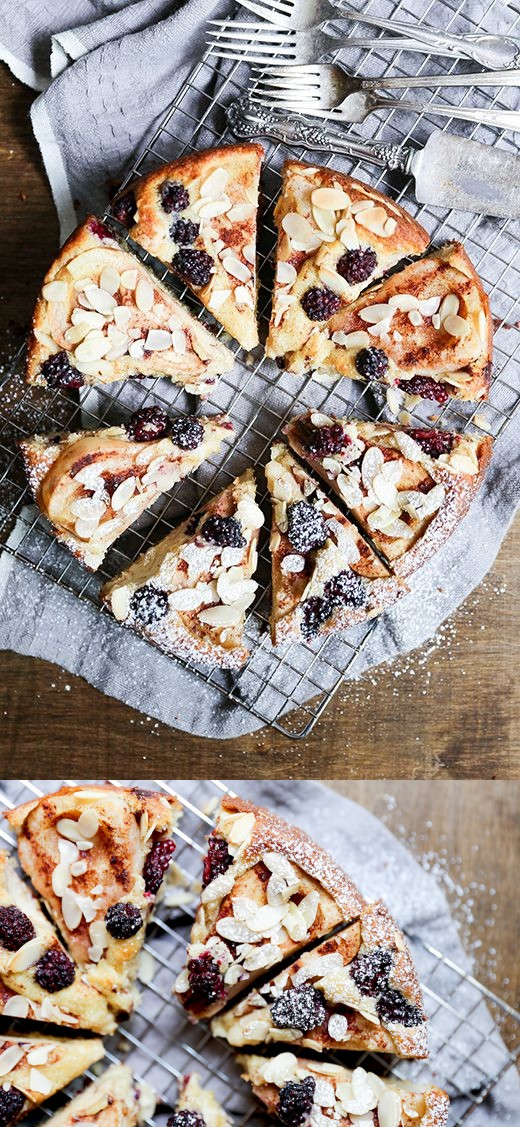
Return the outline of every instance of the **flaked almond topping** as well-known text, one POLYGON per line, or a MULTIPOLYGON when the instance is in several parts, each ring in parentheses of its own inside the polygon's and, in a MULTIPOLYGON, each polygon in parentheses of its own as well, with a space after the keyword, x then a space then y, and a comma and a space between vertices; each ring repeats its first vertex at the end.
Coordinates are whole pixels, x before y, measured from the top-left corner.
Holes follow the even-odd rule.
POLYGON ((274 323, 275 327, 279 326, 284 315, 289 307, 296 301, 296 297, 294 295, 286 294, 281 294, 277 297, 276 301, 274 317, 274 323))
POLYGON ((95 311, 77 307, 72 312, 71 317, 71 321, 74 326, 83 325, 93 329, 102 329, 105 323, 105 318, 102 314, 95 311))
POLYGON ((379 303, 364 308, 358 311, 358 315, 360 319, 369 324, 376 324, 384 320, 392 319, 394 311, 393 307, 388 303, 379 303))
POLYGON ((174 352, 180 355, 184 355, 187 350, 187 344, 185 332, 180 329, 174 329, 171 336, 172 342, 172 347, 174 352))
POLYGON ((255 822, 255 816, 253 812, 244 812, 233 817, 230 831, 227 835, 229 843, 235 845, 240 845, 251 835, 255 822))
POLYGON ((100 278, 100 287, 112 296, 117 292, 120 287, 121 282, 119 273, 113 266, 107 265, 102 270, 100 278))
POLYGON ((135 299, 137 307, 142 313, 148 313, 152 309, 154 302, 154 289, 151 283, 144 277, 140 277, 135 288, 135 299))
POLYGON ((228 182, 229 176, 228 172, 223 168, 217 168, 200 184, 200 196, 205 199, 217 199, 221 197, 228 182))
POLYGON ((462 338, 468 335, 470 331, 469 323, 462 317, 455 313, 449 313, 444 319, 442 323, 445 330, 450 335, 458 338, 462 338))
POLYGON ((312 211, 313 217, 316 224, 320 231, 328 235, 333 235, 335 231, 335 217, 333 211, 328 211, 316 206, 313 206, 312 211))
POLYGON ((144 339, 135 339, 130 345, 128 350, 129 356, 133 359, 139 360, 143 359, 144 355, 144 339))
POLYGON ((432 316, 439 311, 441 300, 440 296, 432 296, 434 297, 419 300, 419 310, 425 317, 432 316))
POLYGON ((138 276, 138 269, 129 269, 122 272, 120 276, 121 286, 125 289, 132 290, 136 287, 138 276))
POLYGON ((344 220, 340 221, 341 225, 341 231, 340 228, 340 224, 338 224, 336 229, 339 235, 340 240, 347 249, 358 249, 360 244, 353 218, 349 216, 344 220))
POLYGON ((418 298, 411 294, 405 293, 393 295, 389 298, 388 304, 394 308, 403 312, 407 312, 418 309, 420 304, 418 298))
POLYGON ((370 343, 368 332, 360 331, 347 334, 340 330, 333 333, 331 338, 334 343, 347 348, 355 349, 359 349, 368 347, 370 343))
POLYGON ((228 213, 228 218, 233 222, 241 222, 254 217, 256 211, 256 207, 254 203, 241 203, 234 205, 228 213))
POLYGON ((70 345, 74 345, 80 342, 87 334, 89 327, 86 323, 75 325, 65 331, 64 336, 65 342, 70 345))
POLYGON ((0 1076, 6 1075, 14 1069, 25 1056, 25 1050, 17 1045, 11 1045, 0 1054, 0 1076))
POLYGON ((307 219, 295 212, 289 212, 284 217, 282 221, 282 228, 296 248, 296 249, 309 250, 317 249, 321 241, 307 219))
POLYGON ((422 315, 418 309, 411 309, 408 315, 408 318, 410 322, 414 327, 418 327, 424 324, 422 315))
POLYGON ((359 214, 375 208, 375 201, 368 199, 362 199, 354 202, 351 206, 351 211, 353 215, 359 214))
POLYGON ((385 227, 388 217, 383 207, 376 206, 367 210, 366 209, 356 214, 356 222, 372 232, 382 237, 387 237, 388 233, 385 227))
POLYGON ((19 996, 14 995, 10 998, 9 998, 3 1007, 1 1015, 22 1018, 28 1018, 30 1007, 28 999, 23 998, 19 996))
POLYGON ((311 195, 311 201, 314 206, 321 209, 335 211, 342 210, 350 206, 351 202, 350 198, 346 192, 339 188, 331 188, 323 187, 314 189, 311 195))
POLYGON ((211 199, 198 205, 197 209, 198 215, 202 218, 213 218, 224 214, 228 212, 231 206, 231 202, 227 196, 225 196, 220 199, 211 199))
POLYGON ((327 287, 340 296, 350 293, 350 287, 344 278, 335 271, 323 265, 319 271, 319 278, 327 287))
POLYGON ((237 507, 236 515, 241 524, 244 529, 251 529, 256 530, 263 526, 265 518, 262 511, 253 498, 245 497, 239 503, 237 507))
POLYGON ((51 882, 55 895, 61 898, 65 890, 71 884, 71 871, 69 865, 61 861, 53 870, 51 882))
POLYGON ((124 621, 128 615, 130 607, 130 593, 127 587, 121 587, 115 589, 112 593, 110 599, 111 608, 115 618, 119 621, 124 621))
POLYGON ((297 276, 297 272, 294 266, 288 262, 279 261, 276 270, 276 282, 282 285, 292 285, 296 280, 297 276))
POLYGON ((168 331, 159 329, 153 329, 148 332, 145 341, 145 349, 148 351, 167 351, 171 346, 172 340, 171 335, 168 331))
POLYGON ((443 300, 438 311, 442 322, 449 314, 457 314, 459 309, 459 299, 456 294, 450 293, 443 300))
POLYGON ((89 363, 103 358, 111 348, 111 343, 106 337, 92 338, 89 334, 76 348, 74 355, 77 361, 89 363))
POLYGON ((254 243, 249 243, 243 247, 242 254, 245 259, 249 264, 254 266, 256 262, 256 249, 254 243))
POLYGON ((51 1046, 45 1043, 44 1045, 40 1045, 30 1051, 27 1056, 27 1062, 31 1065, 35 1066, 45 1064, 47 1063, 51 1050, 51 1046))
POLYGON ((380 1097, 377 1106, 377 1110, 379 1122, 379 1127, 399 1127, 402 1115, 402 1106, 401 1099, 398 1093, 391 1089, 386 1089, 380 1097))
POLYGON ((51 1080, 38 1070, 33 1067, 30 1069, 29 1080, 29 1089, 44 1095, 49 1095, 53 1088, 53 1084, 51 1080))
POLYGON ((19 973, 26 970, 37 962, 48 947, 48 941, 35 937, 24 944, 11 958, 9 962, 9 971, 13 973, 19 973))
POLYGON ((77 861, 72 863, 70 867, 70 872, 72 877, 77 877, 83 875, 87 872, 87 865, 86 861, 82 860, 77 861))
POLYGON ((86 292, 86 296, 92 308, 96 311, 105 315, 112 313, 117 304, 117 302, 113 295, 98 286, 88 287, 86 292))
POLYGON ((117 486, 111 498, 111 506, 114 511, 119 511, 130 499, 134 495, 136 487, 136 478, 133 476, 127 478, 117 486))
POLYGON ((200 612, 198 616, 199 620, 205 624, 216 628, 233 626, 238 625, 241 620, 241 611, 235 607, 229 606, 219 605, 200 612))
POLYGON ((227 273, 243 282, 250 280, 251 276, 251 272, 248 266, 239 259, 234 254, 228 254, 222 260, 222 264, 227 273))
POLYGON ((439 313, 437 313, 432 315, 432 323, 433 327, 437 330, 441 327, 441 318, 439 313))
POLYGON ((387 236, 391 236, 395 233, 397 226, 397 220, 391 217, 389 217, 386 221, 384 225, 384 232, 387 236))
POLYGON ((65 302, 68 296, 68 287, 66 282, 62 281, 54 281, 44 285, 42 288, 42 295, 46 301, 65 302))
POLYGON ((232 289, 212 289, 208 303, 208 308, 212 311, 218 311, 225 303, 232 294, 232 289))
POLYGON ((243 305, 254 310, 254 298, 250 290, 245 285, 240 285, 236 287, 234 294, 237 305, 243 305))

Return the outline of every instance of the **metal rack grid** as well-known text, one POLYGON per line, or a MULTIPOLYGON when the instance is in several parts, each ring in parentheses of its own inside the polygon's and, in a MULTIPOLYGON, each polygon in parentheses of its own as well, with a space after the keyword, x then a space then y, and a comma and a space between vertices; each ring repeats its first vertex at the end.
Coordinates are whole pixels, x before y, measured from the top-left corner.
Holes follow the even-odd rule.
MULTIPOLYGON (((420 974, 430 1023, 429 1030, 431 1055, 428 1062, 408 1062, 375 1054, 350 1054, 333 1058, 354 1068, 359 1063, 372 1071, 419 1083, 433 1082, 447 1090, 452 1101, 448 1127, 462 1127, 508 1072, 514 1072, 520 1049, 520 1014, 439 951, 415 937, 408 936, 420 974), (507 1021, 511 1049, 507 1049, 487 1006, 491 1006, 496 1021, 507 1021)), ((213 1039, 205 1023, 193 1027, 171 993, 172 985, 183 965, 185 949, 194 912, 191 905, 173 911, 160 908, 143 949, 154 959, 155 972, 151 981, 141 985, 142 998, 131 1020, 106 1042, 106 1063, 129 1062, 136 1076, 152 1085, 163 1102, 151 1123, 155 1127, 166 1127, 162 1112, 174 1106, 177 1083, 185 1073, 197 1070, 203 1083, 212 1088, 238 1127, 265 1127, 266 1121, 239 1075, 229 1045, 213 1039)), ((213 825, 212 814, 221 795, 232 792, 218 780, 202 780, 185 795, 165 780, 132 782, 176 795, 185 810, 179 827, 174 833, 177 843, 175 860, 188 884, 200 879, 201 861, 206 837, 213 825)), ((56 780, 41 784, 25 780, 11 786, 9 798, 0 787, 0 812, 62 785, 56 780)), ((15 842, 10 832, 0 827, 0 847, 14 848, 15 842)), ((66 1089, 66 1095, 73 1095, 78 1086, 77 1082, 66 1089)), ((63 1097, 51 1101, 53 1109, 63 1097)), ((43 1109, 50 1116, 51 1107, 43 1109)))
MULTIPOLYGON (((130 411, 151 402, 188 412, 196 409, 193 399, 164 379, 91 390, 75 399, 61 393, 24 388, 20 378, 21 356, 0 397, 0 541, 6 550, 58 584, 97 607, 100 586, 191 511, 195 505, 222 488, 249 465, 259 468, 259 486, 271 443, 291 415, 309 408, 376 419, 389 417, 380 388, 352 383, 329 385, 279 372, 258 350, 245 357, 231 341, 242 363, 241 370, 222 377, 208 402, 209 409, 228 410, 236 427, 236 442, 224 456, 214 457, 157 503, 110 550, 106 564, 93 576, 57 544, 29 497, 15 440, 30 433, 124 421, 130 411)), ((360 656, 375 626, 374 621, 336 637, 274 651, 268 638, 270 564, 264 528, 260 543, 259 596, 247 616, 246 639, 251 647, 251 659, 238 676, 185 664, 226 699, 244 705, 255 717, 294 738, 305 737, 360 656)), ((496 326, 494 376, 489 402, 478 405, 449 402, 434 413, 439 422, 463 431, 470 426, 502 441, 520 402, 517 326, 520 260, 511 223, 416 204, 409 182, 356 161, 342 160, 344 170, 366 178, 401 202, 427 227, 436 243, 462 238, 489 292, 496 326)), ((164 161, 233 139, 226 128, 226 107, 245 90, 249 72, 243 64, 221 63, 209 50, 188 78, 151 138, 141 149, 122 187, 164 161)), ((264 185, 267 205, 260 233, 260 315, 264 324, 268 315, 272 274, 271 258, 276 239, 272 213, 287 148, 265 143, 264 185)), ((451 31, 515 30, 520 17, 519 8, 492 3, 487 8, 466 0, 459 4, 444 0, 444 26, 451 31)), ((347 62, 357 74, 450 72, 458 62, 397 51, 389 63, 388 54, 374 50, 349 52, 347 62)), ((399 144, 423 144, 437 121, 426 113, 415 117, 396 111, 374 114, 364 126, 352 127, 352 133, 399 144)), ((431 90, 431 100, 511 108, 515 91, 489 89, 477 93, 461 90, 431 90)), ((513 135, 493 129, 446 120, 445 128, 509 150, 515 149, 513 135)), ((388 12, 435 23, 434 0, 388 0, 388 12)), ((176 285, 160 263, 138 252, 166 283, 182 296, 198 316, 202 314, 191 294, 176 285)), ((433 406, 422 404, 409 411, 414 425, 425 425, 433 406)), ((292 155, 313 161, 313 153, 292 149, 292 155)))

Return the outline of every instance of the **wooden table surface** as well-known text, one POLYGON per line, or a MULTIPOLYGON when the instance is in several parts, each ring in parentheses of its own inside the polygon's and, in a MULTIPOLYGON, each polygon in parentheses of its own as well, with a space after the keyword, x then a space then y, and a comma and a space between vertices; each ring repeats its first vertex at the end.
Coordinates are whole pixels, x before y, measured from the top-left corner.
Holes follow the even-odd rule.
MULTIPOLYGON (((0 654, 0 747, 9 762, 23 750, 28 763, 45 754, 48 774, 59 774, 65 746, 69 754, 71 716, 75 726, 70 768, 103 775, 113 771, 114 755, 123 754, 129 769, 145 763, 163 773, 174 759, 177 774, 190 774, 195 760, 201 773, 218 773, 224 760, 227 774, 236 775, 247 765, 248 775, 326 775, 346 778, 409 777, 518 777, 520 754, 519 724, 520 682, 517 671, 520 642, 520 611, 517 562, 520 545, 520 525, 518 521, 507 537, 495 566, 480 588, 452 618, 435 643, 342 689, 305 743, 295 743, 269 730, 233 741, 200 740, 172 730, 95 691, 89 685, 49 664, 9 653, 0 654)), ((29 318, 40 280, 58 245, 56 214, 28 116, 32 95, 2 66, 0 73, 0 156, 3 172, 0 242, 4 261, 0 286, 0 364, 5 363, 29 318)))

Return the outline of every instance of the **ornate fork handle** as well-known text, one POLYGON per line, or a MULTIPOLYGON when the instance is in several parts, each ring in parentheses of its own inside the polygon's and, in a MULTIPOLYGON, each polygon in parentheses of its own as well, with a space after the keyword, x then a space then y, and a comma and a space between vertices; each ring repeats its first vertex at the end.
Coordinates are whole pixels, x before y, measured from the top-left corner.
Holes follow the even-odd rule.
MULTIPOLYGON (((407 22, 368 15, 345 7, 338 6, 338 19, 344 17, 376 27, 386 29, 409 38, 412 33, 414 38, 441 51, 445 55, 465 56, 484 65, 499 66, 503 69, 515 69, 520 63, 520 43, 517 37, 508 35, 496 36, 497 40, 501 40, 500 47, 502 54, 499 64, 497 55, 486 63, 480 52, 479 39, 481 38, 478 34, 457 36, 419 23, 412 28, 407 22)), ((487 37, 483 33, 482 40, 487 37)))
POLYGON ((231 130, 237 138, 246 139, 262 135, 291 146, 303 147, 332 155, 337 153, 367 159, 375 164, 408 174, 415 151, 404 146, 373 142, 363 142, 357 139, 307 123, 296 117, 281 117, 261 108, 246 96, 228 106, 227 117, 231 130))

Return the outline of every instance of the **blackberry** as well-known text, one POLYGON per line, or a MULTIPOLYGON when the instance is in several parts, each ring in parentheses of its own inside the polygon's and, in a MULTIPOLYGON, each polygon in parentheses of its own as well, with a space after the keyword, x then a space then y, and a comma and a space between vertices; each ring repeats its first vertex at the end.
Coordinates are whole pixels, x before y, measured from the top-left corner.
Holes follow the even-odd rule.
POLYGON ((108 226, 98 219, 94 218, 88 223, 89 230, 101 240, 107 239, 108 238, 113 239, 113 233, 108 226))
POLYGON ((340 452, 344 445, 348 445, 350 441, 349 437, 344 433, 343 428, 338 422, 328 426, 320 426, 312 428, 306 441, 305 448, 312 457, 321 458, 333 455, 340 452))
POLYGON ((316 636, 324 622, 331 617, 334 607, 330 600, 317 596, 313 596, 302 603, 302 616, 301 630, 304 638, 310 639, 316 636))
POLYGON ((374 379, 379 380, 385 377, 389 368, 389 362, 386 353, 382 350, 375 347, 370 347, 361 350, 356 354, 355 361, 355 366, 359 374, 364 378, 368 380, 374 379))
POLYGON ((225 997, 225 990, 223 977, 216 963, 209 952, 203 952, 199 957, 189 960, 187 966, 190 995, 190 1000, 195 1002, 199 1001, 208 1004, 221 1000, 225 997))
POLYGON ((223 839, 211 834, 208 840, 208 850, 204 860, 202 886, 204 888, 218 876, 224 874, 233 862, 233 859, 228 849, 227 842, 223 839))
POLYGON ((376 1003, 376 1007, 379 1018, 383 1024, 398 1023, 408 1028, 421 1024, 424 1019, 422 1012, 415 1006, 406 1000, 400 992, 388 987, 376 1003))
POLYGON ((215 515, 208 517, 201 528, 201 535, 204 540, 220 547, 231 547, 240 548, 246 546, 246 541, 242 534, 241 525, 235 518, 215 515))
POLYGON ((309 503, 305 501, 299 501, 288 506, 287 511, 287 518, 288 522, 287 535, 292 547, 298 552, 305 554, 312 550, 320 548, 325 542, 327 538, 327 529, 322 514, 309 503))
POLYGON ((148 854, 144 865, 143 874, 145 882, 145 892, 152 894, 157 893, 175 851, 175 843, 170 839, 159 841, 154 844, 148 854))
POLYGON ((13 952, 35 937, 36 933, 32 923, 25 913, 13 905, 8 906, 0 906, 0 945, 6 949, 13 952))
POLYGON ((206 1127, 206 1122, 203 1116, 192 1110, 188 1109, 183 1109, 175 1112, 167 1121, 167 1127, 206 1127))
POLYGON ((402 380, 398 382, 398 386, 407 393, 413 395, 417 395, 425 399, 436 401, 440 404, 444 404, 450 398, 451 390, 447 385, 439 382, 430 377, 417 375, 408 380, 402 380))
POLYGON ((309 318, 314 321, 322 321, 326 320, 339 310, 341 304, 341 300, 333 291, 326 287, 312 287, 301 297, 301 304, 304 311, 309 318))
POLYGON ((160 621, 167 615, 169 606, 167 593, 150 585, 146 585, 135 590, 130 600, 130 612, 134 620, 141 625, 150 626, 160 621))
POLYGON ((193 245, 199 233, 200 225, 190 220, 185 220, 178 217, 171 226, 170 231, 170 236, 174 242, 181 246, 186 246, 193 245))
POLYGON ((371 248, 350 249, 340 258, 336 265, 336 272, 340 274, 351 286, 367 280, 375 270, 377 263, 377 256, 375 251, 371 248))
POLYGON ((451 452, 455 440, 455 436, 447 432, 431 429, 409 428, 407 432, 421 447, 424 452, 433 458, 437 458, 442 454, 447 454, 451 452))
POLYGON ((138 907, 127 902, 119 902, 109 907, 105 916, 105 925, 107 930, 111 936, 117 939, 127 939, 135 935, 143 927, 143 919, 140 911, 138 907))
POLYGON ((361 994, 369 996, 380 996, 388 985, 388 978, 393 962, 390 951, 376 950, 367 955, 357 954, 349 965, 349 972, 361 994))
POLYGON ((308 1076, 301 1081, 289 1081, 280 1091, 279 1102, 277 1110, 277 1116, 286 1127, 299 1127, 310 1114, 312 1109, 316 1083, 313 1077, 308 1076))
POLYGON ((170 430, 170 421, 164 411, 156 406, 148 406, 135 411, 124 426, 130 439, 137 442, 143 442, 157 440, 168 434, 170 430))
POLYGON ((21 1115, 25 1102, 25 1096, 20 1090, 13 1086, 4 1088, 0 1086, 0 1127, 6 1127, 17 1119, 21 1115))
POLYGON ((75 965, 62 948, 53 947, 42 955, 36 964, 35 975, 36 982, 45 990, 50 993, 55 993, 71 985, 75 978, 75 965))
POLYGON ((167 213, 185 210, 189 205, 189 195, 187 190, 182 183, 175 181, 165 180, 160 187, 160 195, 162 208, 167 213))
POLYGON ((185 450, 192 450, 200 446, 204 439, 204 428, 194 415, 185 417, 179 417, 173 420, 170 426, 169 435, 175 445, 185 450))
POLYGON ((73 388, 78 388, 84 385, 84 379, 82 374, 70 364, 66 351, 61 350, 42 363, 40 371, 48 386, 52 388, 68 387, 73 388))
POLYGON ((136 200, 133 192, 130 192, 114 201, 111 207, 112 215, 127 228, 133 225, 136 208, 136 200))
POLYGON ((323 1002, 323 997, 318 990, 308 984, 284 992, 275 1000, 271 1007, 271 1017, 276 1027, 284 1029, 295 1029, 305 1033, 309 1032, 322 1024, 326 1017, 327 1012, 323 1002))
POLYGON ((204 251, 191 248, 187 248, 176 253, 172 260, 172 266, 181 279, 192 285, 201 287, 206 285, 209 281, 211 277, 214 263, 210 255, 204 251))
POLYGON ((366 586, 363 580, 353 572, 345 570, 332 577, 324 586, 324 594, 334 607, 342 605, 358 608, 365 606, 368 595, 366 586))

